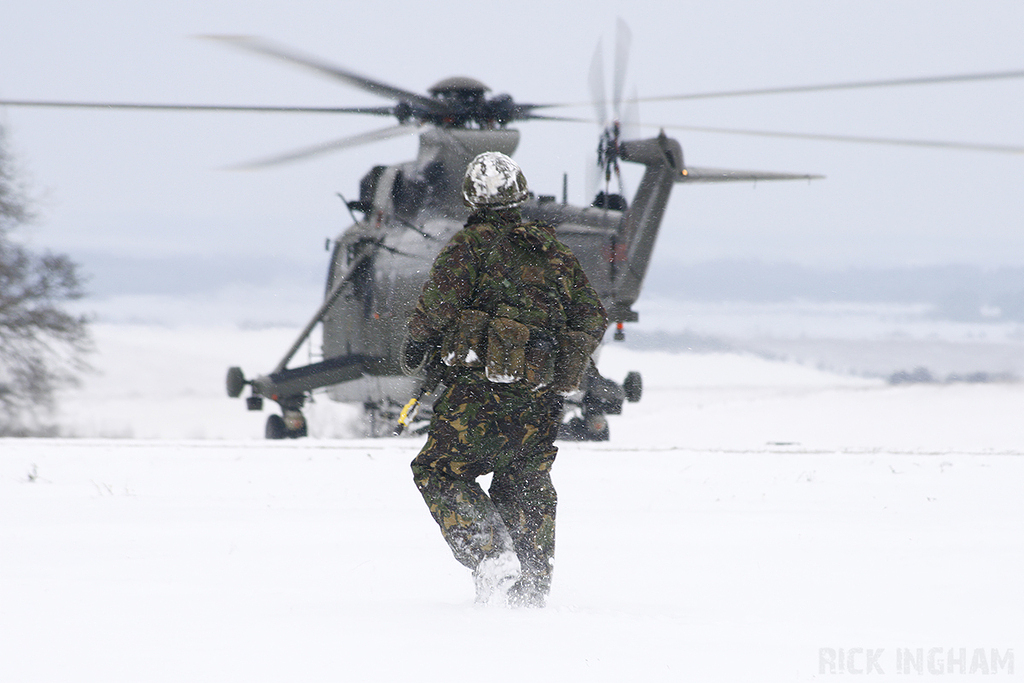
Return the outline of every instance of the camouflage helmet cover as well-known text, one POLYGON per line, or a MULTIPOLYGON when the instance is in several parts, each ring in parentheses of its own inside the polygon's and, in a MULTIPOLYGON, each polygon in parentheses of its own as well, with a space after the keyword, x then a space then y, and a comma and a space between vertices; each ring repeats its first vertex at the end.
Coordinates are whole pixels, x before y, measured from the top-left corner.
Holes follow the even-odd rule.
POLYGON ((518 165, 508 156, 499 152, 484 152, 473 159, 468 165, 463 184, 463 197, 466 205, 475 208, 487 207, 494 208, 505 208, 519 205, 528 198, 528 189, 525 177, 518 165))

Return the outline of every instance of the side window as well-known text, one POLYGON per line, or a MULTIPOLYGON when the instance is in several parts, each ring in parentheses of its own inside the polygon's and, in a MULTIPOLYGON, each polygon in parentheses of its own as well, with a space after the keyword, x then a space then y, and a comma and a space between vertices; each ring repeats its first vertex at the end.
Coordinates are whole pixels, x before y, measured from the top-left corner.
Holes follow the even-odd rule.
POLYGON ((401 216, 409 218, 416 214, 423 202, 427 189, 426 181, 411 178, 400 170, 396 172, 392 189, 392 202, 397 213, 401 216))
POLYGON ((361 180, 360 184, 359 201, 367 212, 372 211, 373 206, 378 184, 387 167, 381 165, 373 167, 361 180))

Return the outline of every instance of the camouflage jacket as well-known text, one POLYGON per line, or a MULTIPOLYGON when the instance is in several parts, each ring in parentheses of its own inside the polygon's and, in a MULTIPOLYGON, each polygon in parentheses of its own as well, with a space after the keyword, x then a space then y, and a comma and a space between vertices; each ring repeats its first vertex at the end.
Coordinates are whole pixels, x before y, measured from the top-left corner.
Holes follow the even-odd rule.
POLYGON ((467 308, 482 310, 493 316, 499 314, 525 324, 544 328, 551 332, 566 329, 585 333, 599 343, 607 326, 607 313, 572 251, 558 240, 552 227, 533 223, 523 223, 518 209, 498 211, 481 209, 471 215, 465 227, 455 235, 437 256, 409 324, 410 337, 418 341, 438 343, 445 329, 467 308))

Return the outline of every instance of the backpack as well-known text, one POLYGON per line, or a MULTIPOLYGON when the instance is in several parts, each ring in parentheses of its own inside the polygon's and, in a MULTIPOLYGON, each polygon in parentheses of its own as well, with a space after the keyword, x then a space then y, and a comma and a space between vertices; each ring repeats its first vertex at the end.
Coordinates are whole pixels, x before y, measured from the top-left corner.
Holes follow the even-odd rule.
POLYGON ((566 250, 549 228, 533 223, 520 223, 506 230, 485 246, 474 296, 470 305, 462 311, 444 336, 442 358, 448 366, 482 368, 488 380, 497 383, 525 382, 533 390, 549 386, 563 393, 573 391, 578 386, 595 345, 587 334, 567 330, 566 305, 571 302, 572 268, 579 267, 565 258, 566 250))

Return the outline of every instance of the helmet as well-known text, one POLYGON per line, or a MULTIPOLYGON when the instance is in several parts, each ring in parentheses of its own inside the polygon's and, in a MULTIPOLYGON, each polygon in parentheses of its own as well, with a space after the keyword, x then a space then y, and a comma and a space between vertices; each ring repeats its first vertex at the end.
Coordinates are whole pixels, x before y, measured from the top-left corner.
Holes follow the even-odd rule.
POLYGON ((465 204, 473 208, 487 207, 492 208, 507 208, 517 206, 528 198, 528 189, 526 179, 516 162, 504 154, 497 152, 485 152, 475 157, 468 165, 463 184, 463 196, 465 204))

